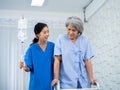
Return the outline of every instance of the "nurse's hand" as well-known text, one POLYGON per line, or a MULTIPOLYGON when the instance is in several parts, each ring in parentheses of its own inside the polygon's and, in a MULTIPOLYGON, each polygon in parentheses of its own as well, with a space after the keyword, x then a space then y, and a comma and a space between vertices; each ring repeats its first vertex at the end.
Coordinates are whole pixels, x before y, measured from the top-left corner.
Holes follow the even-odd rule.
POLYGON ((24 66, 24 61, 22 59, 20 62, 20 68, 21 70, 24 66))
POLYGON ((23 69, 27 72, 31 71, 30 70, 30 68, 26 66, 24 61, 20 61, 20 69, 23 69))
POLYGON ((52 82, 52 86, 55 86, 59 80, 58 79, 54 79, 52 82))

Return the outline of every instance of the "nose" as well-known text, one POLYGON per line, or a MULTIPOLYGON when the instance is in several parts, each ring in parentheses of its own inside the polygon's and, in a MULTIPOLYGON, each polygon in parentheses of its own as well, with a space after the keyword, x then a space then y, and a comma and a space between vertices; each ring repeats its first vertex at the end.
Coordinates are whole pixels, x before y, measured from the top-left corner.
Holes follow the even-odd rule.
POLYGON ((72 34, 74 32, 71 30, 70 29, 69 34, 72 34))
POLYGON ((49 36, 49 32, 47 32, 46 35, 49 36))

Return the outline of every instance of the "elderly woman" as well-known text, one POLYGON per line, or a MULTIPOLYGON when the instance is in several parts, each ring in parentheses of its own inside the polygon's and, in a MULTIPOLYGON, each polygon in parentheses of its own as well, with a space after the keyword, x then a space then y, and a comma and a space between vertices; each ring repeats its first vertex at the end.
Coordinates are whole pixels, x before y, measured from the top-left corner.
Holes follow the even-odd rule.
POLYGON ((94 56, 93 51, 89 42, 86 36, 82 34, 84 27, 83 29, 83 24, 81 19, 77 17, 74 16, 70 17, 69 17, 66 22, 67 34, 59 35, 59 37, 58 37, 55 45, 54 56, 55 61, 54 62, 54 80, 52 82, 53 87, 59 80, 60 82, 60 87, 63 89, 83 88, 90 88, 92 83, 94 83, 94 79, 92 71, 92 67, 91 58, 94 56))

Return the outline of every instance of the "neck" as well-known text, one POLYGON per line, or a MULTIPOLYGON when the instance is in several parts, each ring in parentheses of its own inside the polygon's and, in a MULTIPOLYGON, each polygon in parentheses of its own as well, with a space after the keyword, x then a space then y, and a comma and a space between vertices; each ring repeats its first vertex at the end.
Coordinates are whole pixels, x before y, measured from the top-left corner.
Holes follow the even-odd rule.
POLYGON ((47 42, 45 41, 39 40, 38 43, 40 45, 46 45, 47 42))
POLYGON ((74 39, 70 40, 74 43, 76 42, 76 39, 74 39))

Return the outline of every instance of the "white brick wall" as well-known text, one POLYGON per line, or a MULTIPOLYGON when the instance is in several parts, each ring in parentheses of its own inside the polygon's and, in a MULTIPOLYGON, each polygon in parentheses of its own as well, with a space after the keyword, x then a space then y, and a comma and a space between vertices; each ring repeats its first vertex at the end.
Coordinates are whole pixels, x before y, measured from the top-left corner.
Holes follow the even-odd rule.
POLYGON ((106 4, 88 21, 89 22, 85 24, 85 34, 87 34, 95 51, 95 57, 93 59, 93 64, 94 74, 96 78, 97 78, 100 83, 102 90, 120 90, 120 69, 119 71, 120 65, 120 30, 120 0, 108 0, 106 4))

